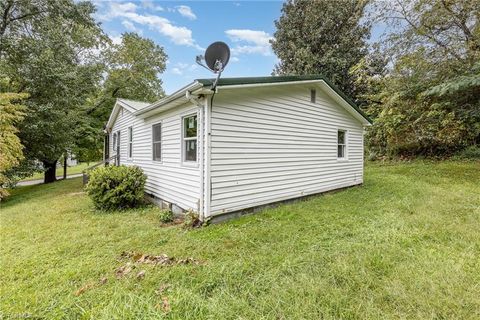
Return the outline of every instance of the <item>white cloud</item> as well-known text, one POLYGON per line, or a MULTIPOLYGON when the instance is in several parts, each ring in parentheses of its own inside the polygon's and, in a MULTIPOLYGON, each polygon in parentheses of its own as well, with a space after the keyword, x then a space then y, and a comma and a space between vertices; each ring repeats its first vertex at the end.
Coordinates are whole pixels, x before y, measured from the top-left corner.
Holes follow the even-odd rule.
POLYGON ((167 19, 156 15, 146 14, 140 14, 136 12, 137 6, 132 3, 116 3, 114 2, 110 4, 110 10, 107 14, 108 19, 117 18, 122 18, 131 23, 133 22, 137 24, 147 26, 152 29, 169 38, 174 43, 178 45, 192 46, 199 50, 203 50, 193 39, 191 30, 182 26, 176 26, 167 19))
POLYGON ((193 12, 189 6, 181 5, 176 7, 178 11, 182 16, 187 18, 191 20, 195 20, 197 18, 195 14, 193 12))
POLYGON ((163 11, 165 10, 162 6, 154 4, 154 2, 153 1, 146 0, 142 1, 143 8, 150 9, 156 11, 163 11))
POLYGON ((115 36, 111 35, 109 36, 112 42, 112 43, 116 45, 121 44, 122 40, 122 37, 120 36, 115 36))
POLYGON ((180 68, 175 67, 173 68, 172 69, 172 73, 178 75, 182 75, 183 73, 181 69, 180 71, 180 68))
POLYGON ((136 4, 131 2, 126 2, 128 3, 112 3, 112 5, 114 5, 117 11, 118 10, 126 12, 135 12, 137 8, 137 6, 136 4))
POLYGON ((191 64, 179 62, 174 65, 174 66, 171 70, 172 73, 178 75, 183 75, 185 71, 186 73, 191 72, 197 70, 198 66, 195 64, 191 64))
POLYGON ((122 24, 127 30, 135 32, 139 34, 142 34, 143 32, 142 30, 138 28, 131 22, 127 20, 123 20, 122 23, 122 24))
POLYGON ((246 29, 233 29, 229 30, 224 31, 233 42, 237 42, 241 43, 232 49, 232 54, 236 55, 244 53, 249 54, 257 53, 268 56, 272 54, 271 47, 269 42, 272 38, 269 34, 263 31, 252 30, 246 29))
POLYGON ((240 60, 238 57, 234 56, 232 56, 230 60, 233 62, 239 62, 240 60))

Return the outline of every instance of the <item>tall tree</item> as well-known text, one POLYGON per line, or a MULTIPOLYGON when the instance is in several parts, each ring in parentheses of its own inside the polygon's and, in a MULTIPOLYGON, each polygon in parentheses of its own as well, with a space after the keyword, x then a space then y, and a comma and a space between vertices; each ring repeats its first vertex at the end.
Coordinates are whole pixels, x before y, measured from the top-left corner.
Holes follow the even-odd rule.
POLYGON ((58 159, 67 151, 74 146, 74 136, 80 107, 101 81, 102 66, 95 55, 96 51, 106 38, 92 16, 95 10, 94 6, 89 2, 75 2, 71 0, 52 1, 48 0, 14 1, 8 0, 0 6, 0 17, 4 17, 0 23, 0 76, 8 80, 8 85, 1 90, 29 93, 29 97, 25 102, 27 109, 26 116, 20 128, 20 137, 25 147, 25 157, 29 160, 36 160, 42 162, 45 169, 45 183, 55 181, 55 170, 58 159))
POLYGON ((390 61, 393 67, 389 75, 383 78, 380 90, 372 93, 374 103, 370 104, 369 111, 376 118, 375 125, 368 134, 367 141, 373 153, 381 155, 442 155, 449 154, 467 146, 480 143, 480 3, 476 0, 403 0, 401 1, 379 2, 377 11, 381 12, 384 22, 389 23, 393 31, 388 37, 386 54, 394 58, 390 61))
POLYGON ((107 120, 116 99, 121 98, 150 102, 157 100, 164 96, 164 92, 162 88, 162 82, 159 75, 165 71, 167 57, 163 48, 149 39, 143 38, 135 33, 124 33, 120 44, 112 44, 105 52, 106 76, 99 90, 85 103, 85 113, 89 116, 83 120, 83 124, 78 132, 77 139, 78 144, 76 152, 82 160, 97 160, 102 153, 103 134, 101 129, 107 120))
POLYGON ((350 96, 356 98, 359 93, 354 86, 354 76, 348 72, 356 64, 368 53, 366 41, 370 34, 370 25, 362 20, 368 0, 344 0, 340 1, 320 0, 289 0, 283 5, 282 15, 275 23, 277 29, 271 42, 273 50, 280 60, 274 69, 274 74, 323 74, 350 96))
POLYGON ((5 188, 10 182, 7 172, 18 165, 23 158, 23 147, 17 135, 18 133, 18 124, 23 120, 25 107, 19 104, 18 102, 26 98, 27 94, 7 93, 0 93, 0 202, 8 193, 5 188))

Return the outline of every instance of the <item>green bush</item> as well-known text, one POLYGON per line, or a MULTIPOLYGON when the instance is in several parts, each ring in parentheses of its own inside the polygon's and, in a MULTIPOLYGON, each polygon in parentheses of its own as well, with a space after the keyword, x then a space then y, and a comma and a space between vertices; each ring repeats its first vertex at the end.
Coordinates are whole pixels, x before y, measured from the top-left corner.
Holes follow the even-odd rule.
POLYGON ((174 220, 174 216, 172 211, 168 210, 160 210, 160 212, 158 214, 159 220, 163 223, 168 223, 173 221, 174 220))
POLYGON ((470 146, 457 153, 454 158, 461 159, 469 159, 473 160, 480 159, 480 146, 470 146))
POLYGON ((144 187, 146 180, 146 176, 140 168, 135 166, 108 166, 95 169, 90 172, 89 181, 85 188, 87 193, 93 201, 96 208, 104 210, 112 210, 130 208, 135 206, 142 202, 144 194, 144 187))

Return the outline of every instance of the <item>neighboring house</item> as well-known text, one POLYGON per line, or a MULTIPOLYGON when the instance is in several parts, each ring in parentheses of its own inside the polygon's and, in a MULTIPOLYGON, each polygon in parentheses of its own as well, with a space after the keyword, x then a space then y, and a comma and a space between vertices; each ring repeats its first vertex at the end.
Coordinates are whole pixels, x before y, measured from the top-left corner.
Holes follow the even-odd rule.
POLYGON ((108 137, 108 155, 119 154, 120 164, 140 166, 147 176, 146 192, 153 197, 175 205, 184 210, 195 210, 203 220, 229 213, 266 204, 361 184, 363 180, 363 128, 370 125, 370 120, 343 94, 327 80, 320 76, 280 76, 278 77, 230 78, 220 79, 214 95, 211 89, 213 79, 199 79, 170 95, 152 104, 118 99, 106 126, 108 137))

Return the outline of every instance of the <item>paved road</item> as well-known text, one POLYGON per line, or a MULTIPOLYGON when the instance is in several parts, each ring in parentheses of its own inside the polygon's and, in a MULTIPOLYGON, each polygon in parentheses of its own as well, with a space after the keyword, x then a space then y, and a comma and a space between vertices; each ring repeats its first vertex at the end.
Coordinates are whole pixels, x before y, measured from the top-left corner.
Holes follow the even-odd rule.
MULTIPOLYGON (((40 179, 36 180, 22 181, 17 183, 17 186, 28 186, 32 185, 43 184, 44 179, 40 179)), ((75 178, 83 176, 82 175, 82 173, 78 173, 80 174, 69 175, 68 174, 67 179, 75 178)), ((57 176, 58 181, 59 180, 63 179, 63 175, 61 176, 57 176)))

